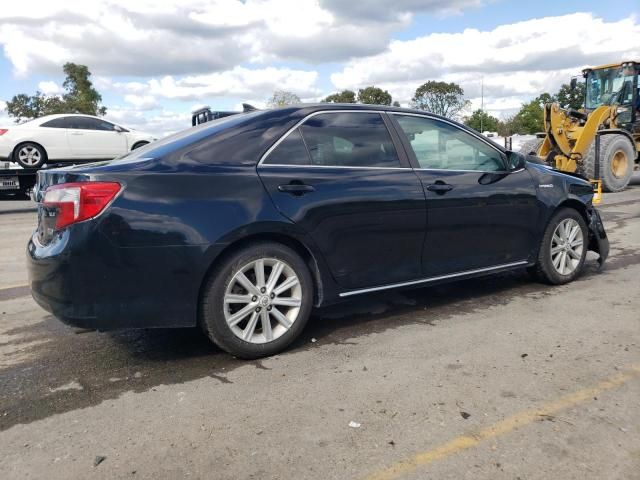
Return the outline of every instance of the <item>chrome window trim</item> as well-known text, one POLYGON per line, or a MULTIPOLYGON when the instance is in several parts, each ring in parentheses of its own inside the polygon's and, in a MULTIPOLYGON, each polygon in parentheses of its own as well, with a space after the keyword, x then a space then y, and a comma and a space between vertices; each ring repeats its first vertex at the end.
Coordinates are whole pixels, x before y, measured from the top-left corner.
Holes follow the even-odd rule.
POLYGON ((505 264, 459 272, 451 274, 443 275, 405 282, 391 284, 375 287, 348 291, 340 293, 339 296, 343 298, 355 295, 373 292, 383 290, 428 283, 440 280, 461 277, 477 273, 481 273, 519 266, 523 266, 529 263, 525 260, 505 264))
POLYGON ((265 164, 264 167, 295 168, 315 168, 338 169, 348 169, 371 170, 396 170, 409 171, 412 169, 408 167, 382 167, 350 166, 342 166, 320 165, 298 165, 294 164, 290 165, 284 164, 265 164))
MULTIPOLYGON (((381 115, 381 119, 384 113, 389 113, 382 110, 369 110, 347 109, 341 110, 323 110, 310 113, 292 127, 275 142, 262 156, 256 167, 260 167, 271 152, 294 131, 309 119, 317 115, 328 113, 336 114, 339 113, 375 113, 381 115)), ((410 170, 410 167, 371 167, 349 166, 337 166, 315 165, 294 165, 272 164, 267 164, 264 166, 290 167, 288 168, 303 167, 326 168, 344 168, 367 169, 387 169, 410 170)), ((392 142, 391 132, 388 132, 392 142)), ((386 123, 384 127, 388 130, 386 123)))

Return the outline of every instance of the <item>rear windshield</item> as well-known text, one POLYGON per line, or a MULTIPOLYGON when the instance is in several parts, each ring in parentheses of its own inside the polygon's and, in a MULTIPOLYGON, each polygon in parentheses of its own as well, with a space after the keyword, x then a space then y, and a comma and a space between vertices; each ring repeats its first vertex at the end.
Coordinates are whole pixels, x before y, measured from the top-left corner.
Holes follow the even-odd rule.
POLYGON ((261 111, 256 112, 242 113, 207 122, 194 127, 189 127, 184 130, 175 133, 146 145, 131 152, 122 158, 133 159, 145 157, 156 158, 163 156, 176 150, 184 146, 196 144, 203 139, 210 137, 231 128, 242 124, 254 117, 265 113, 261 111))

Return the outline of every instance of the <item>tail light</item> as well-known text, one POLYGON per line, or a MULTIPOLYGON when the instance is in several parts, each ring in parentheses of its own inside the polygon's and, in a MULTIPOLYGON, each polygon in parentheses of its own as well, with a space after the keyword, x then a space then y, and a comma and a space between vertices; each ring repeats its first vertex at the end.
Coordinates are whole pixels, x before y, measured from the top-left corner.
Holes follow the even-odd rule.
POLYGON ((0 136, 6 134, 4 133, 8 132, 8 129, 4 129, 0 128, 0 136))
POLYGON ((42 206, 57 209, 55 229, 59 230, 70 225, 95 217, 100 214, 121 190, 121 184, 114 182, 80 182, 76 183, 68 183, 51 186, 45 192, 42 206))

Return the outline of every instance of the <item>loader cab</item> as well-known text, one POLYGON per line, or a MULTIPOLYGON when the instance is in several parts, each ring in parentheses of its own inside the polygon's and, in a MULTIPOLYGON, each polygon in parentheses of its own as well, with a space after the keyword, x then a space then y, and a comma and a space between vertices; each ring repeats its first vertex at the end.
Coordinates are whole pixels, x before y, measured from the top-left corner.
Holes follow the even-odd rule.
POLYGON ((617 112, 617 122, 619 126, 629 126, 640 119, 640 114, 638 110, 640 106, 638 76, 640 69, 640 63, 634 62, 625 62, 615 65, 610 65, 584 70, 583 74, 586 80, 586 97, 585 106, 588 113, 603 105, 618 105, 617 112))

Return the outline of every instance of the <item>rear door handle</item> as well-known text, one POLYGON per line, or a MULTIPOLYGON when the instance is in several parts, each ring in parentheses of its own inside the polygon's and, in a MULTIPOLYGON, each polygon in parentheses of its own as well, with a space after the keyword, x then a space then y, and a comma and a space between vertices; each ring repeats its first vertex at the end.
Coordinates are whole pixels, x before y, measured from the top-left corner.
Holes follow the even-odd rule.
POLYGON ((289 183, 291 184, 279 185, 277 189, 281 192, 299 196, 311 192, 315 191, 314 187, 310 185, 298 183, 289 183))
POLYGON ((427 186, 427 190, 436 192, 437 193, 444 193, 449 191, 453 189, 452 185, 441 182, 440 183, 436 182, 427 186))

